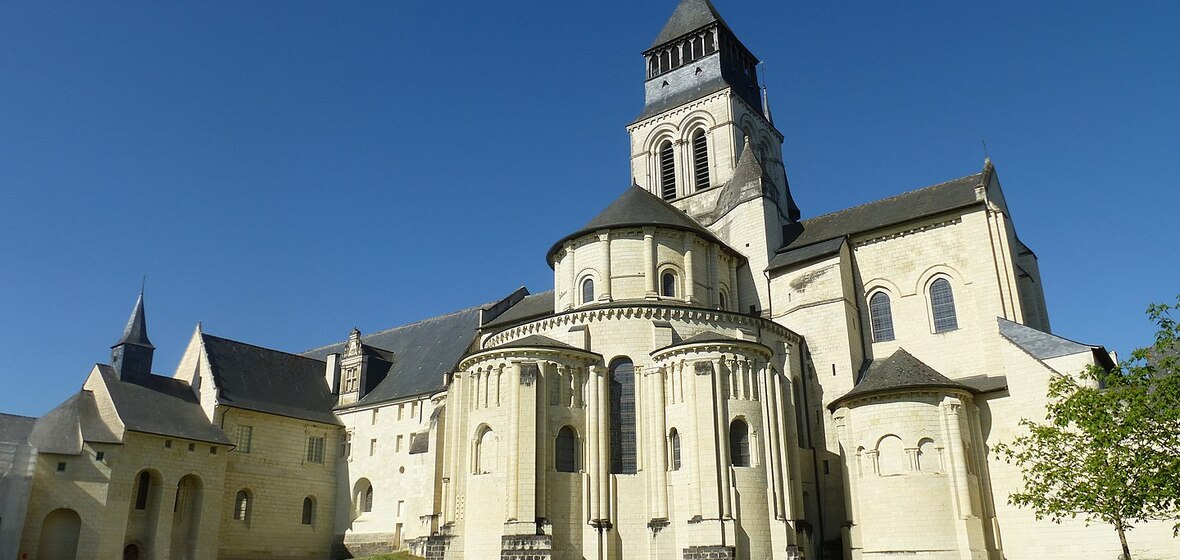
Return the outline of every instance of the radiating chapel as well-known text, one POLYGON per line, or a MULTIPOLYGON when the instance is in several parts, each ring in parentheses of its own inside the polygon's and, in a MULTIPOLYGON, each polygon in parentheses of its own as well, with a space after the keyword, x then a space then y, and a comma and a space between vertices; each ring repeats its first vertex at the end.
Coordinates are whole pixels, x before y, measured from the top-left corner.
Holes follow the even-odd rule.
MULTIPOLYGON (((775 127, 759 84, 756 57, 707 0, 682 0, 644 55, 645 99, 629 130, 632 181, 599 215, 555 242, 543 257, 554 270, 552 289, 534 293, 522 288, 502 299, 375 333, 352 332, 323 347, 291 353, 218 337, 197 326, 174 373, 155 374, 142 293, 108 363, 94 366, 74 395, 39 419, 0 414, 0 557, 28 559, 336 559, 402 550, 433 560, 882 559, 961 560, 1116 558, 1120 547, 1113 531, 1072 521, 1054 525, 1006 503, 1021 474, 990 451, 1019 433, 1020 418, 1041 418, 1049 379, 1114 362, 1107 350, 1052 334, 1035 253, 1020 239, 991 161, 961 177, 827 215, 808 217, 793 201, 782 154, 783 134, 775 127)), ((1143 558, 1180 558, 1170 526, 1145 525, 1130 534, 1132 549, 1143 558)))

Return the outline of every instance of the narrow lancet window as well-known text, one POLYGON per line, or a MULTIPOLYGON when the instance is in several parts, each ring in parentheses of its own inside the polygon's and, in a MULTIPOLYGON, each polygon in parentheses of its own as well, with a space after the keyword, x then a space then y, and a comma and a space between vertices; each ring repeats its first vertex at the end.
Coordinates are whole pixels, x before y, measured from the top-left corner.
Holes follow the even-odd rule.
POLYGON ((564 426, 559 432, 555 441, 555 470, 559 472, 578 472, 577 449, 577 437, 572 428, 568 426, 564 426))
POLYGON ((676 197, 675 165, 673 149, 671 141, 664 141, 660 146, 658 150, 660 187, 661 196, 666 200, 670 200, 676 197))
POLYGON ((871 296, 869 303, 872 333, 874 342, 884 342, 894 340, 894 330, 892 320, 890 299, 886 293, 882 292, 877 292, 871 296))
POLYGON ((930 285, 930 299, 936 333, 951 331, 958 328, 953 293, 949 282, 944 278, 939 278, 930 285))
POLYGON ((617 474, 635 474, 637 469, 636 425, 635 406, 635 372, 633 362, 626 358, 619 358, 613 362, 610 371, 610 419, 609 442, 611 472, 617 474))
POLYGON ((701 190, 709 187, 710 182, 707 140, 706 134, 703 129, 699 129, 692 135, 693 164, 694 182, 696 190, 701 190))
POLYGON ((747 425, 743 420, 739 419, 732 422, 730 429, 730 440, 731 462, 733 466, 742 467, 746 467, 751 466, 749 438, 749 430, 747 425))

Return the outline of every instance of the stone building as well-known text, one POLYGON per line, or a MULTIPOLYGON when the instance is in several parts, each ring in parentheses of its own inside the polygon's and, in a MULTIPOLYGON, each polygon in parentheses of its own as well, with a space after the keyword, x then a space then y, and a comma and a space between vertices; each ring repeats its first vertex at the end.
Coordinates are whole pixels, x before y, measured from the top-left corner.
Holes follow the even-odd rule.
MULTIPOLYGON (((29 558, 337 558, 406 548, 430 559, 678 559, 729 558, 969 559, 1116 558, 1120 547, 1112 531, 1075 522, 1048 523, 1006 503, 1021 474, 989 452, 993 444, 1016 436, 1019 419, 1040 417, 1049 379, 1113 361, 1105 349, 1052 335, 1036 255, 1019 238, 992 162, 965 176, 832 214, 805 219, 792 197, 777 131, 759 92, 755 57, 707 0, 683 0, 645 53, 645 106, 630 125, 632 185, 590 222, 555 242, 545 256, 554 273, 552 290, 532 294, 523 288, 497 301, 365 336, 354 330, 345 340, 295 355, 195 332, 173 376, 154 376, 142 295, 108 365, 95 365, 80 392, 39 420, 1 416, 0 554, 15 550, 29 558)), ((1132 549, 1143 558, 1180 557, 1169 525, 1145 525, 1131 534, 1132 549)))

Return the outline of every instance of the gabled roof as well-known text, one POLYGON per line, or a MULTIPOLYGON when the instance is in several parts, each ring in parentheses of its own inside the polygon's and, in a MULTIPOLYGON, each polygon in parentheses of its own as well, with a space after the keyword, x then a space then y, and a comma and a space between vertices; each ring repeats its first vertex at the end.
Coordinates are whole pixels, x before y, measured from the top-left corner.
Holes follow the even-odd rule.
POLYGON ((486 329, 496 328, 532 319, 553 315, 555 311, 554 296, 554 290, 528 295, 493 319, 481 326, 486 329))
POLYGON ((876 359, 865 369, 855 387, 844 395, 832 401, 828 408, 835 410, 842 401, 878 393, 902 389, 937 388, 957 389, 968 392, 976 392, 972 388, 948 378, 916 358, 903 349, 898 349, 890 356, 882 360, 876 359))
POLYGON ((110 443, 120 443, 120 438, 109 429, 100 417, 93 393, 83 389, 72 396, 60 405, 38 419, 29 436, 29 443, 43 453, 50 453, 75 455, 81 453, 83 442, 110 443))
POLYGON ((0 443, 23 444, 27 443, 37 418, 16 415, 0 413, 0 443))
POLYGON ((132 381, 120 380, 112 367, 100 364, 96 367, 115 407, 117 415, 127 430, 163 436, 168 436, 227 445, 232 443, 217 426, 213 425, 205 414, 191 386, 183 380, 155 375, 132 381))
MULTIPOLYGON (((394 363, 384 380, 357 403, 361 405, 376 403, 443 390, 444 374, 452 372, 474 343, 480 324, 481 311, 493 304, 486 304, 364 336, 364 344, 394 352, 394 363)), ((342 353, 346 343, 338 343, 308 351, 303 355, 321 360, 334 353, 342 353)))
POLYGON ((326 364, 320 360, 261 347, 201 333, 202 341, 218 391, 218 402, 225 405, 272 414, 330 424, 340 424, 331 410, 337 401, 328 389, 325 375, 326 364))
POLYGON ((999 330, 1001 335, 1036 359, 1043 361, 1059 357, 1083 353, 1093 353, 1098 361, 1110 369, 1115 365, 1103 347, 1083 344, 1002 318, 998 318, 999 330))
POLYGON ((653 48, 715 23, 726 24, 709 0, 682 0, 651 46, 653 48))
POLYGON ((143 293, 141 292, 137 300, 124 331, 121 337, 112 347, 129 344, 150 348, 154 348, 147 336, 146 320, 144 309, 143 293))
POLYGON ((981 172, 942 183, 789 225, 784 232, 787 241, 768 265, 767 270, 780 268, 799 260, 789 254, 813 244, 882 228, 948 212, 984 202, 976 194, 976 187, 982 184, 985 179, 985 173, 981 172))
POLYGON ((554 256, 568 240, 600 230, 615 228, 655 226, 692 232, 724 248, 735 255, 739 254, 727 246, 699 223, 677 208, 636 185, 632 185, 593 219, 577 231, 562 238, 551 247, 547 254, 547 260, 552 265, 554 256))

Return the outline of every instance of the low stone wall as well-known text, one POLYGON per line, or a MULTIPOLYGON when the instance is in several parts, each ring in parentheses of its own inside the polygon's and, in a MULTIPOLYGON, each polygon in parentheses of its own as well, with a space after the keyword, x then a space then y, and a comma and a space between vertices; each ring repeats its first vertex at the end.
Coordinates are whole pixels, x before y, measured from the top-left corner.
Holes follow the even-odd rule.
POLYGON ((704 546, 690 547, 683 550, 683 560, 736 560, 736 551, 735 547, 715 545, 716 546, 704 546))
POLYGON ((548 535, 504 535, 502 541, 501 560, 552 560, 552 537, 548 535))
POLYGON ((394 546, 395 535, 391 533, 367 533, 356 535, 350 535, 343 537, 337 537, 333 544, 331 552, 331 558, 336 560, 392 553, 398 549, 394 546))

